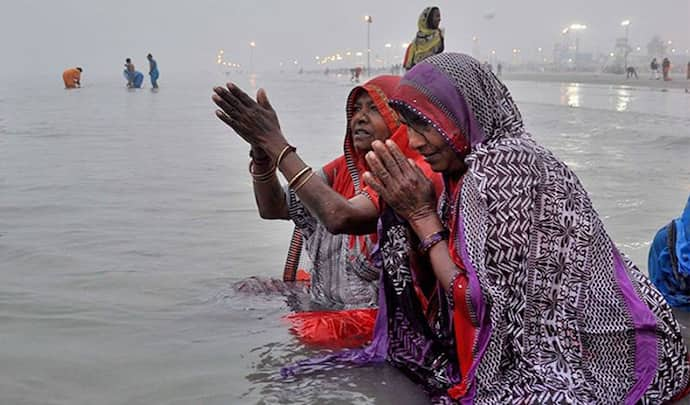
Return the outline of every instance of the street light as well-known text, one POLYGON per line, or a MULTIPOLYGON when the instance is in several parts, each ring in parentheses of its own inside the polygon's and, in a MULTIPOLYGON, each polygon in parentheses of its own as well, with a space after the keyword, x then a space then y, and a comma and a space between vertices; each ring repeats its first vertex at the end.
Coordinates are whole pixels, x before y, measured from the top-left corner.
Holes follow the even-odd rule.
POLYGON ((254 48, 256 47, 256 43, 253 41, 252 40, 249 44, 250 48, 250 73, 253 73, 253 58, 254 48))
POLYGON ((628 55, 630 47, 629 46, 629 30, 630 20, 625 19, 627 20, 622 21, 620 25, 625 28, 625 43, 626 47, 624 51, 624 69, 628 70, 627 69, 628 65, 628 55))
POLYGON ((371 51, 370 46, 370 29, 372 21, 372 16, 368 15, 366 15, 365 17, 364 15, 364 20, 367 24, 367 75, 371 77, 370 68, 370 55, 371 51))

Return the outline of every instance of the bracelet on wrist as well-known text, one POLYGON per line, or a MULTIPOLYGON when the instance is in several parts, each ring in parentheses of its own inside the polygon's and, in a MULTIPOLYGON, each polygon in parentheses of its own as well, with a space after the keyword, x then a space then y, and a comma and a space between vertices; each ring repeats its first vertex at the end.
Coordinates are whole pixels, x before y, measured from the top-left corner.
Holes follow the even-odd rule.
POLYGON ((418 249, 419 253, 423 255, 428 253, 429 250, 435 245, 444 240, 447 240, 449 236, 449 233, 447 229, 443 229, 433 233, 427 236, 421 240, 418 249))
POLYGON ((249 165, 249 171, 254 181, 258 183, 268 183, 272 180, 279 165, 286 155, 297 150, 295 147, 288 144, 282 149, 273 165, 266 172, 260 173, 255 173, 253 169, 255 165, 263 165, 270 162, 270 158, 255 159, 254 150, 250 149, 249 155, 251 158, 249 165))
POLYGON ((306 175, 304 179, 293 187, 293 191, 296 192, 309 182, 310 179, 316 174, 314 171, 310 171, 308 175, 306 175))
POLYGON ((268 171, 261 173, 256 173, 253 171, 255 162, 252 160, 250 160, 249 165, 249 171, 252 177, 254 182, 261 183, 266 183, 270 181, 274 178, 275 174, 275 167, 271 167, 268 171))
POLYGON ((288 154, 292 152, 296 152, 296 148, 294 146, 287 144, 281 151, 278 155, 275 164, 275 168, 277 169, 282 161, 285 157, 288 154))
POLYGON ((288 188, 292 188, 294 191, 294 185, 298 182, 301 177, 312 171, 312 168, 309 166, 305 166, 305 167, 295 174, 293 178, 289 180, 288 184, 288 188))

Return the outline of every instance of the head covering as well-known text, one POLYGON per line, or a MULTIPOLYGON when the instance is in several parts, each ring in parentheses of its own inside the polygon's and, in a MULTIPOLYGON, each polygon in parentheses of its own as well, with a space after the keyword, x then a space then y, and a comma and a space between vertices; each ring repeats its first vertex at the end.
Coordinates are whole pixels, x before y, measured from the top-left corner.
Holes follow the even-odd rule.
POLYGON ((430 19, 433 11, 439 8, 434 6, 425 8, 420 15, 418 19, 418 31, 414 39, 407 48, 403 63, 403 66, 407 69, 411 68, 422 60, 432 55, 442 52, 444 47, 443 38, 443 31, 439 28, 432 28, 430 24, 430 19))
POLYGON ((400 80, 400 76, 384 75, 372 79, 360 86, 354 87, 347 98, 346 107, 346 131, 344 143, 344 152, 343 156, 345 167, 334 167, 335 171, 326 170, 326 175, 330 176, 332 172, 340 174, 330 178, 333 189, 346 198, 351 198, 362 191, 361 176, 367 169, 364 154, 355 149, 350 125, 354 112, 354 105, 358 97, 364 92, 368 93, 382 117, 392 137, 401 126, 397 114, 388 104, 388 98, 394 91, 400 80))
POLYGON ((486 67, 470 56, 459 54, 438 54, 417 65, 404 76, 396 92, 391 99, 391 104, 397 108, 406 109, 418 115, 434 127, 457 153, 461 153, 468 143, 473 148, 487 140, 513 136, 524 133, 524 128, 521 115, 506 86, 486 67))
POLYGON ((655 285, 660 291, 671 306, 690 311, 690 197, 689 197, 682 215, 674 220, 657 232, 649 252, 648 267, 650 277, 655 285))

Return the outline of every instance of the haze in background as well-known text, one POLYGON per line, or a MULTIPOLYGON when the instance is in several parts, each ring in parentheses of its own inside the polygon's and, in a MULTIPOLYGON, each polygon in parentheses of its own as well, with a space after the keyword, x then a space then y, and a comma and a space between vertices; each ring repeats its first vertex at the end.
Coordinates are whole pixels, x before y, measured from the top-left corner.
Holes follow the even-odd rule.
POLYGON ((680 54, 690 47, 690 8, 688 0, 674 0, 661 3, 641 0, 589 0, 567 1, 542 0, 473 2, 467 1, 387 1, 354 0, 342 1, 320 0, 206 0, 175 2, 159 0, 131 1, 23 0, 3 3, 0 18, 0 42, 3 55, 3 74, 0 82, 58 76, 67 67, 78 65, 85 67, 85 79, 118 75, 125 58, 130 56, 140 70, 147 71, 145 55, 151 51, 159 62, 163 81, 168 74, 203 74, 214 70, 218 49, 224 49, 227 61, 249 65, 250 41, 255 41, 254 66, 257 71, 277 71, 282 61, 284 68, 316 68, 315 57, 346 50, 365 51, 367 31, 364 15, 372 15, 371 36, 372 54, 384 55, 391 60, 402 55, 402 43, 411 41, 415 33, 417 16, 426 5, 438 5, 442 12, 442 27, 446 27, 447 49, 471 53, 475 36, 483 53, 492 48, 506 57, 513 48, 531 49, 541 47, 548 53, 559 40, 561 29, 573 23, 587 24, 587 30, 579 35, 582 52, 606 52, 613 47, 616 37, 624 36, 620 21, 631 20, 629 31, 631 45, 645 47, 653 35, 672 41, 680 54), (386 50, 385 43, 393 45, 386 50))

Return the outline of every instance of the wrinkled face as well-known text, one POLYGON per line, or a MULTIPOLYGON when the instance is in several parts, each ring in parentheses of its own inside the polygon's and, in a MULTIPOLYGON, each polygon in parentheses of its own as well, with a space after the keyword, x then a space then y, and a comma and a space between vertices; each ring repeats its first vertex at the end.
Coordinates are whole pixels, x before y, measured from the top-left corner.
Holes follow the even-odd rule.
POLYGON ((409 145, 423 156, 424 160, 429 164, 433 171, 446 173, 452 176, 458 174, 462 174, 465 169, 465 163, 446 142, 442 135, 425 120, 419 116, 409 112, 401 111, 400 113, 402 122, 407 125, 409 145))
POLYGON ((350 130, 352 135, 354 147, 359 151, 365 153, 371 150, 371 143, 375 140, 379 140, 383 141, 391 136, 390 132, 383 118, 378 109, 369 95, 366 91, 362 91, 355 100, 353 108, 353 114, 350 123, 350 130))
POLYGON ((441 20, 440 10, 438 8, 434 8, 431 12, 429 19, 430 27, 428 27, 432 29, 436 29, 439 27, 441 20))

